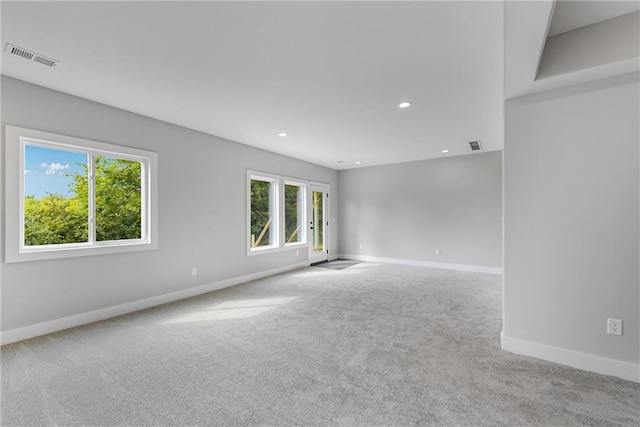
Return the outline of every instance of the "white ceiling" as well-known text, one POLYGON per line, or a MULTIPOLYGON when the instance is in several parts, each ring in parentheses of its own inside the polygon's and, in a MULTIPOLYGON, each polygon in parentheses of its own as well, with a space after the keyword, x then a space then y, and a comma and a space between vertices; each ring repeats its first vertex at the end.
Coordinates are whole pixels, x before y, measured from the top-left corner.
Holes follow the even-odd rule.
POLYGON ((502 149, 503 67, 503 3, 497 2, 42 2, 2 2, 2 47, 10 43, 62 61, 53 69, 2 52, 2 74, 246 144, 337 169, 374 165, 470 153, 468 142, 480 138, 485 151, 502 149), (405 99, 414 102, 412 107, 403 111, 396 106, 405 99))
POLYGON ((2 51, 2 74, 235 141, 336 169, 342 169, 466 154, 470 154, 469 141, 481 139, 484 151, 502 149, 503 100, 532 93, 638 70, 637 58, 541 80, 535 78, 546 37, 636 11, 639 1, 409 1, 366 1, 344 2, 323 1, 255 2, 233 1, 62 2, 2 1, 2 49, 8 42, 61 61, 53 70, 2 51), (408 110, 396 108, 405 99, 414 103, 408 110))
POLYGON ((561 0, 556 2, 550 27, 548 34, 549 37, 579 28, 640 10, 640 1, 574 1, 561 0))

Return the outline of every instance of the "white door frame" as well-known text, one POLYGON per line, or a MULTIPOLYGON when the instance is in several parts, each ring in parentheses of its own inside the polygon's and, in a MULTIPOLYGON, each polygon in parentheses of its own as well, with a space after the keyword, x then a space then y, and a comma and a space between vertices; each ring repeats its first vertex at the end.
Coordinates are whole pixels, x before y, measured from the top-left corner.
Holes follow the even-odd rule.
POLYGON ((318 183, 309 183, 308 200, 307 206, 308 206, 307 224, 308 228, 308 257, 310 265, 311 264, 329 260, 329 234, 330 220, 329 197, 330 187, 328 184, 318 183), (323 218, 323 251, 314 251, 314 227, 315 227, 313 215, 313 192, 323 192, 323 210, 322 214, 323 218))

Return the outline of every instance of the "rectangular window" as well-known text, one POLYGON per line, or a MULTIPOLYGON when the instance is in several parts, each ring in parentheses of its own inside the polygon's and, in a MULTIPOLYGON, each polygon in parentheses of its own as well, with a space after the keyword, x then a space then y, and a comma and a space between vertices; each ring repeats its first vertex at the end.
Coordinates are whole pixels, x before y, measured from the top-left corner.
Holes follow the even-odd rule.
POLYGON ((284 190, 284 238, 285 246, 289 246, 306 243, 305 213, 305 188, 304 184, 290 181, 285 181, 284 190))
POLYGON ((7 126, 6 136, 7 146, 6 167, 7 171, 6 262, 98 254, 155 248, 155 211, 156 153, 65 136, 7 126))
POLYGON ((249 174, 249 205, 250 207, 248 216, 249 226, 249 254, 279 249, 278 226, 279 217, 278 200, 279 179, 273 176, 249 174))
POLYGON ((307 185, 305 181, 259 172, 247 171, 247 255, 252 255, 296 248, 307 245, 306 209, 307 185))

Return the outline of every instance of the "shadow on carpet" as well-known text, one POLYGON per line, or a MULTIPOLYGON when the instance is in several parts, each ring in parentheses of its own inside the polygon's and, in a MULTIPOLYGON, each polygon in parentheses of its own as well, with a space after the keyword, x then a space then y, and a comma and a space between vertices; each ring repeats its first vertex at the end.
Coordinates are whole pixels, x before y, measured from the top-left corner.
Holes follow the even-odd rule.
POLYGON ((337 270, 342 270, 351 267, 360 263, 362 261, 347 260, 343 260, 337 259, 339 260, 327 261, 311 265, 313 266, 311 267, 325 268, 337 270))

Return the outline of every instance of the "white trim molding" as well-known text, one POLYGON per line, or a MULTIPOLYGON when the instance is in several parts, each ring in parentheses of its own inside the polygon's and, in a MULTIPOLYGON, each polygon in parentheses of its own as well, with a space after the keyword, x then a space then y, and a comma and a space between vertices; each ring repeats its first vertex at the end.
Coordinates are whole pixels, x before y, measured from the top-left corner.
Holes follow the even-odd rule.
POLYGON ((448 263, 440 263, 418 260, 410 260, 359 255, 345 254, 339 254, 337 258, 362 261, 394 264, 416 266, 435 268, 462 271, 475 272, 501 275, 503 272, 502 268, 448 263))
POLYGON ((287 266, 219 281, 170 293, 105 308, 23 327, 5 331, 0 333, 0 344, 4 345, 28 339, 99 321, 157 306, 240 284, 309 266, 308 261, 287 266))
POLYGON ((640 365, 595 355, 537 343, 525 340, 504 336, 504 330, 501 334, 501 349, 512 353, 536 358, 599 374, 615 376, 629 381, 640 382, 640 365))

